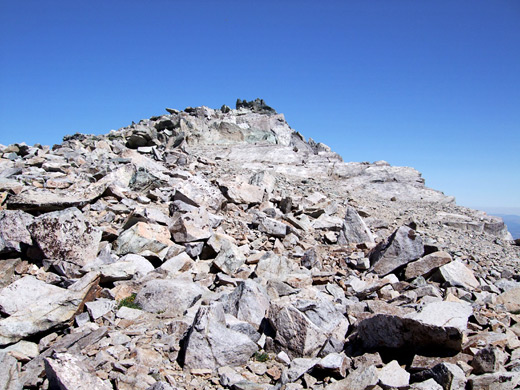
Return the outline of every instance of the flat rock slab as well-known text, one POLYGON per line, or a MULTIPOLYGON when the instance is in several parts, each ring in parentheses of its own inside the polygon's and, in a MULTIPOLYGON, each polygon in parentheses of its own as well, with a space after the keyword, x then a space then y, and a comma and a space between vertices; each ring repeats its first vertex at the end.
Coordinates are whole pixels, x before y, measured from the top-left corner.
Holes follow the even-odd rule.
POLYGON ((419 276, 423 276, 428 277, 433 271, 442 266, 451 262, 453 260, 448 252, 439 251, 427 255, 423 257, 416 261, 409 263, 406 268, 405 272, 405 276, 406 280, 415 278, 419 276))
POLYGON ((39 297, 34 297, 33 302, 24 306, 8 317, 0 320, 0 345, 11 344, 31 335, 46 331, 58 325, 62 324, 71 320, 82 307, 85 301, 92 299, 95 291, 97 291, 99 280, 99 274, 95 273, 87 274, 61 293, 55 295, 51 303, 44 304, 40 304, 39 297))
POLYGON ((163 280, 154 280, 146 283, 136 296, 135 302, 140 305, 143 310, 153 313, 164 312, 174 316, 182 316, 186 310, 192 306, 205 295, 210 292, 198 284, 191 281, 180 279, 165 279, 163 280))
POLYGON ((0 354, 0 390, 23 390, 23 382, 21 379, 20 371, 19 369, 17 360, 8 353, 2 351, 0 354))
POLYGON ((9 315, 15 314, 17 312, 25 310, 29 306, 37 303, 42 306, 53 304, 54 301, 61 299, 66 292, 65 289, 49 284, 37 279, 33 276, 27 275, 11 284, 0 291, 0 307, 1 311, 9 315))
POLYGON ((472 312, 471 306, 463 303, 445 302, 435 302, 428 305, 420 312, 407 315, 403 317, 392 315, 379 314, 361 321, 358 326, 358 338, 363 347, 368 350, 378 350, 387 348, 407 350, 411 352, 428 352, 435 351, 439 355, 452 352, 460 352, 462 348, 463 333, 466 328, 468 318, 472 312))

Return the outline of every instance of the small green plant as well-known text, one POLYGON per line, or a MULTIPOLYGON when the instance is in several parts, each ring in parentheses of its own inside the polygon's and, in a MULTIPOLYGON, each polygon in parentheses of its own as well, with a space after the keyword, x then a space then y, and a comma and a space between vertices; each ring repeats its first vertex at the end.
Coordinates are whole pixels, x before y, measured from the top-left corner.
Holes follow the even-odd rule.
POLYGON ((135 302, 136 294, 137 293, 134 293, 129 296, 119 301, 118 308, 118 309, 122 307, 126 307, 134 309, 138 309, 141 310, 141 308, 139 304, 135 302))
POLYGON ((265 362, 269 359, 269 355, 265 352, 263 352, 257 351, 254 356, 254 359, 257 361, 261 362, 265 362))

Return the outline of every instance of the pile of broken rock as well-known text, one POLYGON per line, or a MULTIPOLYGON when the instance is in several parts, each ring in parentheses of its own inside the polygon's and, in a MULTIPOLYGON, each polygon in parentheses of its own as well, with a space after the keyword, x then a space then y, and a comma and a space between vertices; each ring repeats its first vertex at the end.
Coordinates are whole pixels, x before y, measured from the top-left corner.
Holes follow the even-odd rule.
POLYGON ((54 147, 18 145, 0 146, 0 389, 303 389, 516 389, 520 382, 520 254, 501 219, 455 205, 454 199, 426 187, 419 173, 412 168, 394 167, 383 161, 372 163, 346 163, 326 145, 306 139, 287 125, 283 116, 261 102, 239 102, 236 109, 186 108, 183 112, 167 108, 168 115, 154 117, 102 136, 72 135, 54 147))

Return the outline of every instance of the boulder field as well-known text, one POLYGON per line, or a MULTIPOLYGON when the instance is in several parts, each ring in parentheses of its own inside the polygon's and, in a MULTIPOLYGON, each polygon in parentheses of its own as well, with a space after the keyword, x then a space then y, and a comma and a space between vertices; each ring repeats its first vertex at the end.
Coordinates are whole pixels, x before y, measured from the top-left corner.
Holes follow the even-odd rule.
POLYGON ((199 107, 174 110, 99 136, 75 134, 52 146, 17 144, 0 147, 0 389, 124 390, 221 389, 253 390, 284 389, 364 390, 375 389, 516 389, 520 383, 520 250, 500 218, 456 205, 454 198, 427 187, 420 173, 409 167, 394 167, 385 162, 345 162, 327 146, 306 138, 289 127, 282 115, 259 99, 251 102, 237 100, 236 109, 199 107))

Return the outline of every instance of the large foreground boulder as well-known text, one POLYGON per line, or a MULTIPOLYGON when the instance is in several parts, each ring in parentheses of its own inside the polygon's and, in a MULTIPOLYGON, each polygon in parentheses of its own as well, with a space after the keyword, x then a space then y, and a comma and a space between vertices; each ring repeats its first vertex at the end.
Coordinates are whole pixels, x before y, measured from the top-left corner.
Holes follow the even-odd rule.
POLYGON ((45 258, 55 260, 54 266, 62 273, 70 277, 79 276, 78 270, 95 259, 98 252, 98 248, 102 235, 101 231, 93 227, 90 223, 84 216, 81 211, 74 207, 64 210, 47 213, 34 219, 34 222, 30 224, 28 228, 35 242, 41 250, 45 258))
POLYGON ((81 311, 85 302, 93 298, 98 288, 99 274, 93 272, 87 274, 73 284, 67 289, 62 289, 54 294, 52 301, 44 301, 42 305, 41 288, 32 289, 32 299, 28 300, 26 295, 23 295, 25 304, 16 305, 12 304, 13 311, 9 317, 0 320, 0 345, 10 344, 32 335, 48 330, 56 326, 70 321, 77 313, 81 311))

